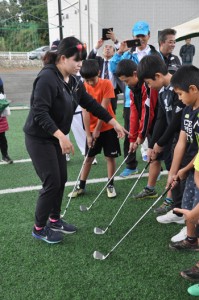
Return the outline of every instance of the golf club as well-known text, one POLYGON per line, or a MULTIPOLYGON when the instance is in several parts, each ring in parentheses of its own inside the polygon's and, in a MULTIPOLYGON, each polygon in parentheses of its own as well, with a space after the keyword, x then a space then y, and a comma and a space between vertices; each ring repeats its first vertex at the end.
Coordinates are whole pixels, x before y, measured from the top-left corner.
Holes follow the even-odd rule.
POLYGON ((106 233, 106 232, 112 224, 115 219, 124 205, 127 200, 139 181, 142 176, 144 172, 148 167, 150 163, 151 162, 148 162, 142 171, 134 184, 128 194, 119 208, 117 212, 110 223, 109 224, 104 230, 100 228, 96 227, 94 229, 94 233, 97 234, 102 234, 106 233))
POLYGON ((69 198, 68 202, 64 211, 62 215, 61 216, 62 219, 65 215, 71 201, 73 192, 75 191, 75 187, 76 188, 80 177, 84 166, 89 154, 91 147, 90 147, 83 161, 82 166, 78 175, 76 182, 74 186, 71 194, 69 198))
POLYGON ((126 161, 128 158, 130 154, 129 152, 128 154, 124 160, 122 162, 115 172, 112 176, 108 181, 104 187, 92 203, 89 207, 87 207, 84 205, 80 205, 80 211, 87 211, 91 209, 91 208, 98 199, 108 185, 109 183, 113 178, 118 171, 121 167, 126 161))
POLYGON ((170 190, 171 186, 170 184, 169 186, 156 200, 150 207, 140 218, 128 231, 120 240, 110 251, 110 252, 105 255, 101 253, 98 251, 94 251, 93 255, 94 259, 103 260, 105 260, 117 247, 125 238, 137 225, 145 216, 156 204, 159 200, 160 201, 163 196, 170 190))

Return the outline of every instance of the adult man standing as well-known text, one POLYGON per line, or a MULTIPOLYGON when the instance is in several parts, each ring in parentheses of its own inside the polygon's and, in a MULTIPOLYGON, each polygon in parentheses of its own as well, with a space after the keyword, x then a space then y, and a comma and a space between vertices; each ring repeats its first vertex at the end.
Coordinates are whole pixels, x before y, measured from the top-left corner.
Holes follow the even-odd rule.
POLYGON ((115 49, 119 49, 120 44, 116 38, 114 32, 110 30, 107 35, 107 37, 111 39, 113 41, 114 45, 115 46, 108 44, 104 44, 104 40, 102 39, 99 40, 96 45, 88 55, 88 59, 95 59, 97 60, 99 65, 100 71, 99 77, 103 78, 104 79, 109 79, 112 83, 114 88, 115 96, 115 97, 111 99, 111 102, 114 113, 115 113, 117 106, 117 95, 121 92, 123 91, 124 87, 123 83, 120 82, 114 75, 110 70, 109 66, 110 62, 110 60, 114 54, 115 53, 115 49), (97 55, 98 50, 103 46, 104 45, 103 49, 102 56, 104 57, 97 55))
POLYGON ((193 60, 193 56, 195 55, 195 46, 191 44, 191 39, 189 38, 185 40, 185 42, 186 44, 181 47, 180 52, 179 54, 182 59, 182 64, 184 64, 191 65, 193 60))
POLYGON ((163 58, 169 72, 169 73, 173 74, 178 69, 181 64, 180 59, 175 55, 171 53, 174 51, 174 50, 176 42, 175 40, 176 32, 174 29, 168 28, 163 30, 159 33, 158 39, 159 47, 159 51, 162 58, 163 58))

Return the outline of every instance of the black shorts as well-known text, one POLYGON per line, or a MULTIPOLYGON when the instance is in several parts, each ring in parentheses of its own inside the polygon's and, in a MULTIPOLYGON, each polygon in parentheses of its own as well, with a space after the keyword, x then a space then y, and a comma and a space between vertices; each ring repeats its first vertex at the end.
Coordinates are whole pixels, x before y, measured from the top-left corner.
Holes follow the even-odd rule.
MULTIPOLYGON (((121 155, 121 151, 118 136, 117 138, 117 134, 114 129, 109 129, 111 130, 105 131, 100 133, 100 135, 97 139, 95 143, 93 148, 90 149, 88 157, 93 157, 100 153, 102 153, 101 152, 103 148, 104 154, 104 156, 109 157, 117 157, 121 155)), ((88 146, 86 142, 86 154, 88 151, 88 146)))
POLYGON ((166 169, 169 171, 170 169, 173 157, 174 150, 178 140, 179 134, 176 134, 168 143, 164 148, 163 152, 162 152, 157 156, 157 160, 160 161, 162 161, 163 160, 165 164, 166 169))

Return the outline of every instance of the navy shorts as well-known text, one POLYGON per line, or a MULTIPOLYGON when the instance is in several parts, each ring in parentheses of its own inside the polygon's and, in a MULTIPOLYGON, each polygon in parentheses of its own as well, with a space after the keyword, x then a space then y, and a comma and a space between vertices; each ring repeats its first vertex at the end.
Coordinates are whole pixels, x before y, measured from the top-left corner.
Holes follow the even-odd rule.
MULTIPOLYGON (((100 135, 97 139, 93 147, 93 148, 90 149, 88 157, 93 157, 101 153, 101 152, 103 148, 104 154, 104 156, 109 157, 113 157, 113 158, 117 157, 121 155, 121 151, 118 137, 116 131, 113 129, 106 131, 100 133, 100 135)), ((86 142, 86 154, 88 151, 88 146, 86 142)))
POLYGON ((196 185, 194 181, 194 172, 192 171, 190 171, 188 177, 187 177, 184 191, 182 201, 182 208, 186 209, 191 210, 199 203, 199 190, 196 185))

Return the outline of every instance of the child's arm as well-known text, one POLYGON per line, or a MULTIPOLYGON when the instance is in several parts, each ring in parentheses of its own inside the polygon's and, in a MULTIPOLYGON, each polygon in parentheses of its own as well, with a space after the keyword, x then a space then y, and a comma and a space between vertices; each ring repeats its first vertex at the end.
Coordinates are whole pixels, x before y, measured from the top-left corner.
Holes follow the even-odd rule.
POLYGON ((157 105, 158 97, 158 92, 152 89, 149 89, 146 85, 145 83, 144 85, 143 83, 141 92, 142 96, 142 106, 141 117, 139 122, 139 126, 137 142, 138 144, 142 144, 147 136, 149 132, 153 122, 155 114, 155 110, 157 105))
POLYGON ((178 98, 178 97, 175 93, 173 97, 172 118, 163 135, 158 139, 157 143, 159 147, 164 147, 170 140, 173 136, 174 136, 175 132, 179 132, 181 128, 181 122, 184 105, 178 98))
POLYGON ((168 185, 172 184, 174 177, 177 173, 180 167, 183 157, 185 153, 187 141, 187 137, 185 131, 181 130, 180 133, 178 141, 174 150, 174 153, 171 167, 169 173, 167 182, 167 186, 170 186, 168 185))
MULTIPOLYGON (((92 135, 93 137, 93 139, 97 139, 99 137, 101 128, 102 126, 103 121, 100 119, 98 119, 97 123, 92 135)), ((110 99, 108 98, 103 98, 101 104, 101 106, 105 108, 107 110, 110 103, 110 99)))
MULTIPOLYGON (((129 129, 131 136, 129 139, 131 145, 133 145, 135 144, 138 137, 139 123, 139 118, 138 111, 135 104, 134 100, 134 96, 131 90, 130 95, 131 102, 130 105, 130 122, 129 129)), ((129 150, 130 152, 132 151, 131 146, 129 150)))
POLYGON ((182 213, 183 214, 186 221, 192 223, 197 224, 199 220, 199 204, 197 204, 191 211, 189 210, 177 208, 174 208, 174 211, 178 213, 182 213))
POLYGON ((165 130, 166 127, 167 129, 167 122, 165 114, 163 109, 161 105, 158 105, 158 109, 157 116, 153 130, 152 135, 152 136, 151 140, 149 144, 150 144, 150 148, 152 149, 154 145, 160 137, 164 134, 165 130))
POLYGON ((179 178, 181 179, 179 180, 182 180, 186 178, 187 176, 187 172, 194 168, 194 165, 193 164, 195 160, 196 156, 195 156, 188 165, 187 165, 183 168, 178 171, 175 179, 176 181, 178 177, 179 178))

